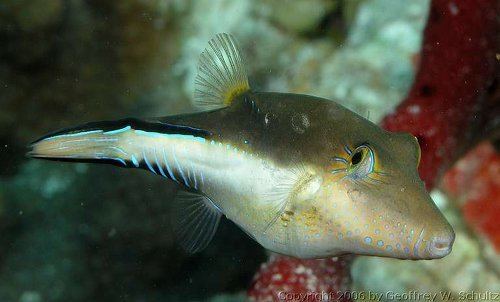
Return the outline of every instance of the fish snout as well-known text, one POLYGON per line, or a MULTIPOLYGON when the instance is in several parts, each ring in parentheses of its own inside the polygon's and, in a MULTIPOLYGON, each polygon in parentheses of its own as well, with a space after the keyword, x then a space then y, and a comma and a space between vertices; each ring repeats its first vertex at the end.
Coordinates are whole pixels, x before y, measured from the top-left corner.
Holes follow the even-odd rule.
POLYGON ((429 243, 428 248, 429 254, 431 258, 440 258, 444 257, 450 253, 455 239, 455 235, 453 231, 449 232, 451 233, 436 236, 432 237, 429 243))

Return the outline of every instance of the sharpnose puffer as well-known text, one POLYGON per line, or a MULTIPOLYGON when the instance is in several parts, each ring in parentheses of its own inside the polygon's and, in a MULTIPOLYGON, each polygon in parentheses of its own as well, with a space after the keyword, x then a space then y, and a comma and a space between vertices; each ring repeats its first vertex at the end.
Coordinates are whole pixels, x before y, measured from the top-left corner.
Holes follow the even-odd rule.
POLYGON ((201 112, 146 120, 132 119, 91 123, 45 136, 32 144, 29 155, 38 158, 71 161, 109 163, 128 168, 142 168, 177 183, 181 189, 175 200, 176 232, 186 250, 196 252, 207 246, 215 233, 222 215, 233 221, 262 246, 277 253, 303 258, 320 258, 350 253, 410 259, 425 259, 440 258, 450 253, 454 238, 453 230, 432 201, 417 173, 420 151, 417 140, 411 134, 387 132, 360 116, 332 101, 306 95, 256 92, 250 89, 241 52, 231 34, 219 34, 212 39, 200 57, 194 100, 201 112))

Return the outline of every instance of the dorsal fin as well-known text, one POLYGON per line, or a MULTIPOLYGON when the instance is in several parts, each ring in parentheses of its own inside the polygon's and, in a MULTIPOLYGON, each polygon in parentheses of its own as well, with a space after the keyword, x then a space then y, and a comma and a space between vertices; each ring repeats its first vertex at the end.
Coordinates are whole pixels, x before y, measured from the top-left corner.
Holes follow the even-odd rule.
POLYGON ((235 97, 249 90, 250 88, 248 82, 245 63, 239 47, 234 37, 226 33, 220 33, 210 40, 207 46, 200 56, 198 64, 198 73, 195 80, 195 94, 194 105, 205 110, 211 110, 229 106, 235 97))
POLYGON ((208 197, 195 192, 179 191, 174 201, 175 205, 173 213, 175 224, 174 228, 176 235, 180 241, 181 246, 189 253, 195 253, 204 249, 211 241, 216 231, 222 215, 221 211, 217 207, 208 197))

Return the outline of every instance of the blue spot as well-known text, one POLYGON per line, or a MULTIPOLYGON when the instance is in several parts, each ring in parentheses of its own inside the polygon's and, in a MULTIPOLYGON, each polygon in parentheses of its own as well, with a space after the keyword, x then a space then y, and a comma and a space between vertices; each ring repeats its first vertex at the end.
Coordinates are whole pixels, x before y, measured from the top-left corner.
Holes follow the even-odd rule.
POLYGON ((391 245, 387 245, 386 248, 386 250, 390 252, 391 250, 392 252, 392 248, 393 249, 391 245))
POLYGON ((375 232, 375 234, 380 234, 380 230, 376 229, 375 232))
POLYGON ((372 238, 370 237, 365 237, 364 242, 367 244, 371 244, 372 240, 372 238))
POLYGON ((404 252, 407 254, 411 253, 410 252, 409 248, 407 247, 405 247, 404 252))
POLYGON ((341 233, 338 234, 338 239, 342 239, 343 238, 343 234, 341 233))
POLYGON ((401 245, 399 243, 397 244, 396 245, 397 249, 401 249, 401 245))
POLYGON ((352 236, 352 232, 351 231, 347 231, 346 235, 347 237, 351 237, 352 236))
POLYGON ((381 240, 380 239, 377 243, 378 246, 380 247, 384 245, 383 241, 381 240))

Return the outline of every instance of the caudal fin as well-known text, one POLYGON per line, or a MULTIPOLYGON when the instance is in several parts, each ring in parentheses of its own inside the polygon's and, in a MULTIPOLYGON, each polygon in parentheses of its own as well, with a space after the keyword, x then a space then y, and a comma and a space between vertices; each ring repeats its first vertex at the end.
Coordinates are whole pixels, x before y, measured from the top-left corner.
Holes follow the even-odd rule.
POLYGON ((143 121, 135 119, 123 119, 125 120, 90 123, 73 128, 60 131, 41 138, 31 144, 27 156, 35 158, 62 161, 108 163, 123 167, 147 169, 154 173, 173 178, 173 174, 168 163, 174 160, 174 155, 170 152, 174 146, 180 143, 184 145, 187 142, 198 142, 208 135, 207 131, 186 126, 157 121, 143 121))
POLYGON ((53 160, 91 162, 102 162, 104 161, 119 165, 126 166, 127 164, 123 158, 124 152, 119 146, 120 135, 131 129, 127 126, 119 128, 112 125, 108 122, 99 124, 97 123, 89 124, 75 128, 61 131, 56 133, 42 138, 34 142, 29 146, 30 150, 26 155, 35 158, 39 158, 53 160))

